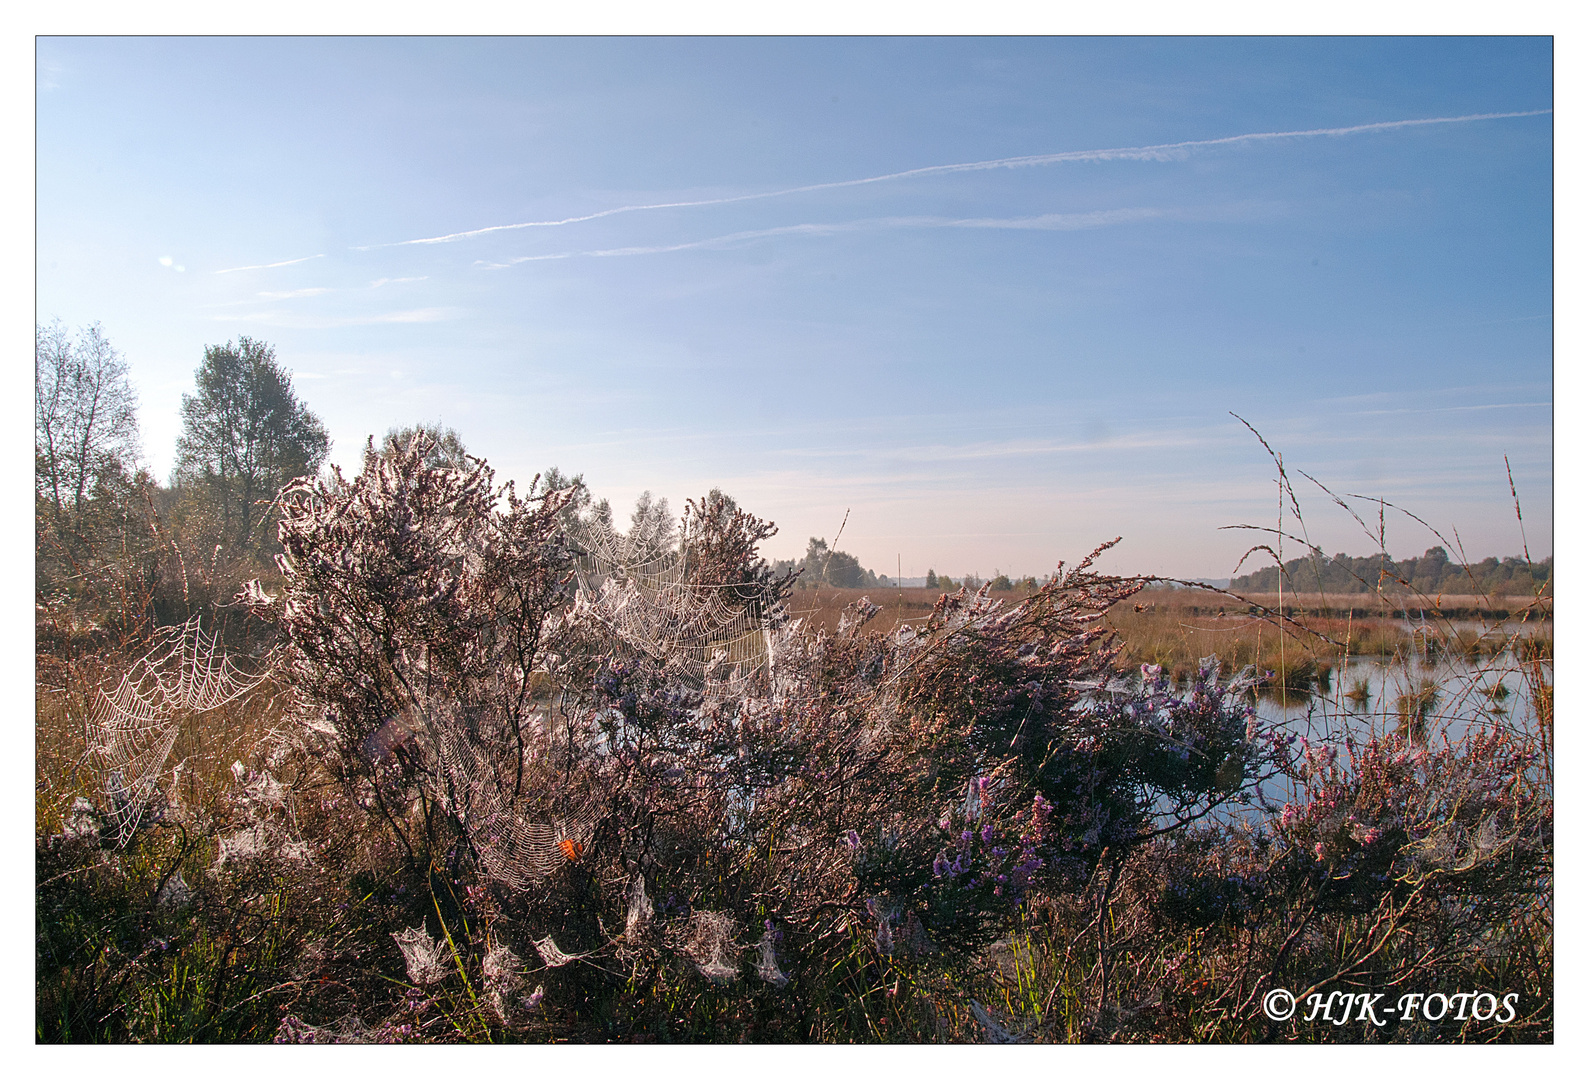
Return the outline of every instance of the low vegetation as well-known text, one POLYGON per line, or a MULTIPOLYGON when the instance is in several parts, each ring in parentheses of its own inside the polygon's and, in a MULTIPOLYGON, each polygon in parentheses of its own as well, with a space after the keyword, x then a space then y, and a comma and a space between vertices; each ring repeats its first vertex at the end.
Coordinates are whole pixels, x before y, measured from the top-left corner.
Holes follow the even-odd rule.
MULTIPOLYGON (((1093 570, 1096 555, 1009 590, 796 589, 802 575, 759 556, 774 528, 714 490, 675 519, 647 496, 625 530, 573 479, 551 473, 520 494, 462 448, 421 429, 368 448, 361 472, 292 479, 254 521, 203 510, 235 487, 215 472, 176 515, 125 466, 74 508, 41 487, 36 718, 36 1031, 47 1042, 1540 1042, 1554 1038, 1552 722, 1548 642, 1526 618, 1506 647, 1524 675, 1518 720, 1492 721, 1493 685, 1457 728, 1447 696, 1408 699, 1401 730, 1365 731, 1342 720, 1325 739, 1265 720, 1256 694, 1269 679, 1312 693, 1337 655, 1430 648, 1432 638, 1303 617, 1204 592, 1226 615, 1172 606, 1193 593, 1093 570), (1378 1018, 1272 1019, 1272 992, 1387 995, 1378 1018), (1511 1003, 1501 1019, 1389 1008, 1407 990, 1493 996, 1511 1003)), ((1438 648, 1468 648, 1455 629, 1438 648)))

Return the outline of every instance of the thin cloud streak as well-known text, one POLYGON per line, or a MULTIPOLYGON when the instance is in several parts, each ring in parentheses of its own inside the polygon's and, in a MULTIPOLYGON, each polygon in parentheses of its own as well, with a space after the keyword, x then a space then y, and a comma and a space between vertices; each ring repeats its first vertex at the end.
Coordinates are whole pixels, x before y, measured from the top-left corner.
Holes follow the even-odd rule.
POLYGON ((527 262, 658 254, 731 245, 782 236, 799 235, 822 236, 849 232, 906 228, 945 228, 1020 229, 1046 231, 1073 231, 1139 222, 1167 216, 1167 211, 1151 208, 1125 208, 1125 209, 1067 214, 1054 213, 1018 218, 996 218, 888 217, 840 223, 808 223, 757 230, 743 231, 705 239, 658 246, 638 246, 513 257, 501 262, 477 261, 475 265, 488 269, 502 269, 527 262))
POLYGON ((1488 113, 1448 117, 1420 118, 1329 128, 1243 134, 1214 139, 1182 141, 1148 146, 1072 151, 991 159, 982 161, 929 166, 863 178, 799 186, 772 191, 707 199, 630 205, 559 219, 491 226, 430 237, 363 246, 359 250, 391 246, 449 243, 503 231, 570 225, 632 212, 723 205, 928 176, 965 172, 1021 168, 1063 163, 1123 160, 1177 160, 1196 150, 1253 142, 1350 135, 1415 127, 1547 115, 1552 109, 1488 113))
POLYGON ((217 275, 232 273, 251 270, 277 268, 292 265, 324 257, 324 253, 316 255, 292 259, 266 264, 261 264, 229 268, 213 271, 217 275))

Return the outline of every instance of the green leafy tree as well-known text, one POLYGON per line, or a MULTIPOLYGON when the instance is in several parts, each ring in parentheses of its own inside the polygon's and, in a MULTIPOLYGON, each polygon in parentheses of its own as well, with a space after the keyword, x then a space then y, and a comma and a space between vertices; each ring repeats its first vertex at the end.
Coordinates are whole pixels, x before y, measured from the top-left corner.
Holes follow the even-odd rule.
POLYGON ((181 408, 183 426, 173 484, 202 490, 216 516, 220 540, 245 549, 269 533, 263 527, 274 515, 269 506, 280 489, 295 478, 316 473, 327 457, 331 441, 322 422, 295 396, 290 373, 276 361, 273 347, 242 335, 235 344, 206 346, 204 360, 195 375, 197 394, 184 395, 181 408))
POLYGON ((530 487, 530 496, 544 498, 556 492, 572 491, 567 499, 559 500, 559 523, 565 534, 574 539, 578 548, 587 526, 594 525, 610 528, 613 523, 612 509, 606 497, 596 501, 581 474, 567 475, 554 465, 549 467, 533 481, 530 487))
MULTIPOLYGON (((1420 556, 1396 561, 1383 552, 1368 557, 1352 557, 1340 552, 1330 557, 1317 548, 1307 555, 1286 562, 1284 572, 1287 593, 1365 594, 1379 591, 1401 597, 1410 590, 1430 598, 1442 594, 1523 595, 1550 590, 1553 570, 1552 558, 1536 562, 1514 556, 1503 559, 1492 557, 1469 563, 1451 561, 1445 548, 1435 545, 1420 556)), ((1279 574, 1272 565, 1233 579, 1230 587, 1237 592, 1275 591, 1279 574)))

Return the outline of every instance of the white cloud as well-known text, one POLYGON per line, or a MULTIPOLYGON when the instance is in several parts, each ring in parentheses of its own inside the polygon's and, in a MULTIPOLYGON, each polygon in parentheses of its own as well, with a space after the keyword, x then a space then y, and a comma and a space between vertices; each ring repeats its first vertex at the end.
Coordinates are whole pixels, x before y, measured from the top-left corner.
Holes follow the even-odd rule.
POLYGON ((423 308, 384 314, 354 321, 360 322, 383 323, 387 322, 400 323, 423 323, 441 321, 458 317, 461 313, 455 308, 423 308))

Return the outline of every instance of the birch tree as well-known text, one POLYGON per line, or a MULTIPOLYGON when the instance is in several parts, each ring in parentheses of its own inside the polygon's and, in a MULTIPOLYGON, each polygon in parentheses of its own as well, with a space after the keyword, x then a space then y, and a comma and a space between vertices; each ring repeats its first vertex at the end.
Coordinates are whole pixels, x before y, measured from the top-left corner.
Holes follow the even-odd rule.
POLYGON ((46 504, 58 523, 81 515, 88 501, 108 483, 133 476, 140 447, 136 397, 129 380, 127 364, 96 322, 80 330, 75 341, 57 318, 48 326, 36 328, 35 481, 36 498, 46 504))

